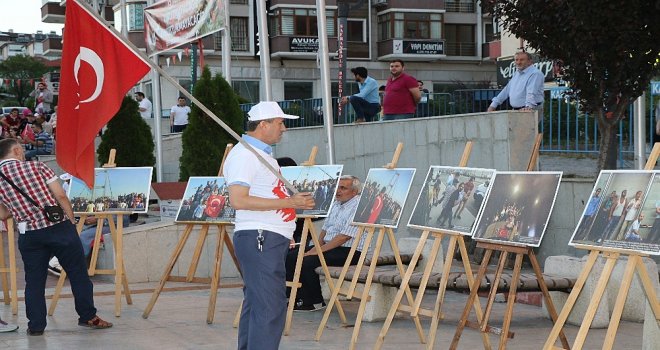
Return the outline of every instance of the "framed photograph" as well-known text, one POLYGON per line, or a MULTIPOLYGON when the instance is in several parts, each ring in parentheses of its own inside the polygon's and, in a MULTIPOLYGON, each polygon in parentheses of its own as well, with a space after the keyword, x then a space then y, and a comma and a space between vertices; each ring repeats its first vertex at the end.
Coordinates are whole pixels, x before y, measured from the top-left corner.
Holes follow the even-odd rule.
POLYGON ((626 170, 603 170, 600 174, 592 191, 569 245, 574 246, 578 245, 613 248, 660 256, 660 171, 626 170))
POLYGON ((235 216, 235 209, 230 206, 228 188, 224 177, 190 177, 187 184, 182 200, 175 219, 176 223, 233 223, 235 216))
POLYGON ((496 172, 481 215, 476 226, 473 238, 484 241, 493 241, 500 243, 538 247, 540 244, 552 211, 561 180, 562 172, 496 172))
POLYGON ((353 224, 359 224, 382 225, 388 227, 397 228, 409 190, 413 180, 416 169, 410 168, 397 168, 393 169, 375 168, 370 169, 363 187, 357 209, 353 219, 353 224))
POLYGON ((495 169, 484 169, 459 167, 431 166, 428 172, 407 226, 420 229, 442 230, 467 235, 472 235, 477 220, 482 210, 495 173, 495 169))
POLYGON ((138 212, 147 213, 152 174, 153 167, 118 167, 114 168, 95 168, 95 180, 93 189, 88 188, 82 180, 72 177, 67 195, 72 204, 74 213, 83 214, 102 212, 134 213, 138 212))
POLYGON ((284 178, 288 180, 299 192, 309 192, 313 193, 315 204, 314 209, 304 210, 295 210, 298 215, 311 215, 319 217, 327 217, 330 208, 335 198, 337 185, 343 169, 343 165, 315 165, 313 166, 299 166, 281 167, 281 172, 284 178))

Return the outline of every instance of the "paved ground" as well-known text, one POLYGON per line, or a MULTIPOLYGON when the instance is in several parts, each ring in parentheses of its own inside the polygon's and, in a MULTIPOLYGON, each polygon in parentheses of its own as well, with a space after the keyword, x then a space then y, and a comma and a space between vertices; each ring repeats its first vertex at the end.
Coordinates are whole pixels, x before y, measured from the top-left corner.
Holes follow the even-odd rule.
MULTIPOLYGON (((49 324, 44 335, 40 337, 29 337, 25 334, 26 324, 24 305, 21 300, 18 316, 12 316, 9 306, 0 305, 0 315, 3 319, 21 325, 18 332, 0 334, 0 349, 81 349, 85 348, 108 349, 235 349, 237 330, 232 327, 232 320, 243 296, 239 288, 220 289, 215 315, 215 323, 209 325, 205 323, 209 292, 206 285, 178 283, 168 283, 155 306, 149 318, 145 320, 141 316, 151 296, 155 283, 131 284, 133 292, 133 305, 123 304, 121 317, 113 318, 114 299, 111 294, 112 286, 107 284, 96 284, 96 303, 101 316, 115 323, 115 327, 108 330, 91 330, 77 326, 72 297, 61 298, 55 315, 48 319, 49 324)), ((354 328, 342 326, 336 313, 332 315, 320 341, 316 342, 313 338, 322 317, 322 312, 308 313, 294 313, 292 335, 283 337, 280 349, 347 349, 354 328)), ((508 342, 508 349, 540 349, 551 329, 551 322, 543 316, 541 308, 535 306, 516 304, 511 329, 516 336, 508 342)), ((440 324, 434 349, 447 349, 468 296, 448 291, 443 309, 446 317, 440 324)), ((393 323, 385 341, 384 349, 424 349, 417 338, 414 325, 408 317, 401 315, 393 323)), ((614 349, 640 349, 642 345, 642 324, 621 322, 614 349)), ((377 338, 383 322, 362 323, 357 349, 372 349, 377 338)), ((478 331, 466 329, 461 338, 459 349, 476 349, 483 348, 478 331)), ((600 349, 606 330, 591 330, 584 349, 600 349)), ((500 324, 505 304, 496 304, 491 318, 493 326, 500 324)), ((348 319, 353 322, 357 309, 357 302, 344 302, 348 319)), ((569 339, 574 339, 577 332, 577 327, 567 326, 566 332, 569 339)), ((425 295, 424 306, 429 307, 435 301, 435 295, 425 295)), ((423 317, 423 324, 428 333, 429 321, 423 317)), ((490 336, 495 348, 497 343, 495 336, 490 336)), ((52 294, 52 289, 48 289, 47 295, 52 294)))

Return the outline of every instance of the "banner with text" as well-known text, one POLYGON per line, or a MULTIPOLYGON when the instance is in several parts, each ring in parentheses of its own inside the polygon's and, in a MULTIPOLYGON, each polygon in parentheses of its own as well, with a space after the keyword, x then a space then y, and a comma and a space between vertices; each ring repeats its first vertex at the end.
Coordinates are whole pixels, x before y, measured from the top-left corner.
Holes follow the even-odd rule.
MULTIPOLYGON (((497 61, 497 84, 500 86, 505 86, 513 76, 516 70, 515 62, 513 58, 510 58, 497 61)), ((553 69, 553 61, 545 59, 540 59, 535 56, 533 65, 543 73, 545 77, 544 81, 546 82, 555 80, 555 77, 553 69)))
POLYGON ((444 55, 444 41, 422 41, 400 40, 393 40, 393 54, 405 54, 428 55, 444 55))
POLYGON ((145 40, 151 56, 156 54, 193 41, 224 29, 225 23, 225 11, 224 0, 170 0, 158 2, 144 9, 145 40))

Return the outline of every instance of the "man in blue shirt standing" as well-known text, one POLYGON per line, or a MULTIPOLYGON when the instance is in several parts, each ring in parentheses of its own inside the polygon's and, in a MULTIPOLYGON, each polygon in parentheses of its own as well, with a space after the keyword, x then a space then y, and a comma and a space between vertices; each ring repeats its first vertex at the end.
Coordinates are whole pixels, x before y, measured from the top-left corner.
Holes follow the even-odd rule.
POLYGON ((364 67, 357 67, 350 70, 354 75, 359 87, 359 93, 349 96, 342 96, 340 103, 344 105, 350 102, 356 114, 356 122, 368 122, 373 121, 380 110, 380 100, 378 90, 378 84, 374 78, 368 76, 368 70, 364 67))
POLYGON ((517 70, 510 81, 498 95, 492 99, 492 102, 486 111, 492 112, 507 99, 509 99, 509 103, 512 109, 525 111, 542 110, 544 98, 543 86, 544 80, 544 74, 532 65, 533 62, 531 54, 524 52, 517 52, 514 57, 517 70))

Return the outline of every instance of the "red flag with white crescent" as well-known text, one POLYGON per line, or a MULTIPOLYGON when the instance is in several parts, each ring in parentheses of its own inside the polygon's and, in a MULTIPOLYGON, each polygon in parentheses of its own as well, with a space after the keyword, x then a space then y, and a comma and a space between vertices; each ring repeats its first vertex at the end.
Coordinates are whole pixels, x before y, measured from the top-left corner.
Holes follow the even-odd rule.
POLYGON ((140 79, 150 71, 149 65, 100 21, 76 0, 71 0, 66 3, 65 23, 61 67, 56 154, 57 161, 63 170, 84 181, 89 187, 93 187, 94 177, 95 138, 101 128, 113 117, 120 107, 124 96, 140 79))

